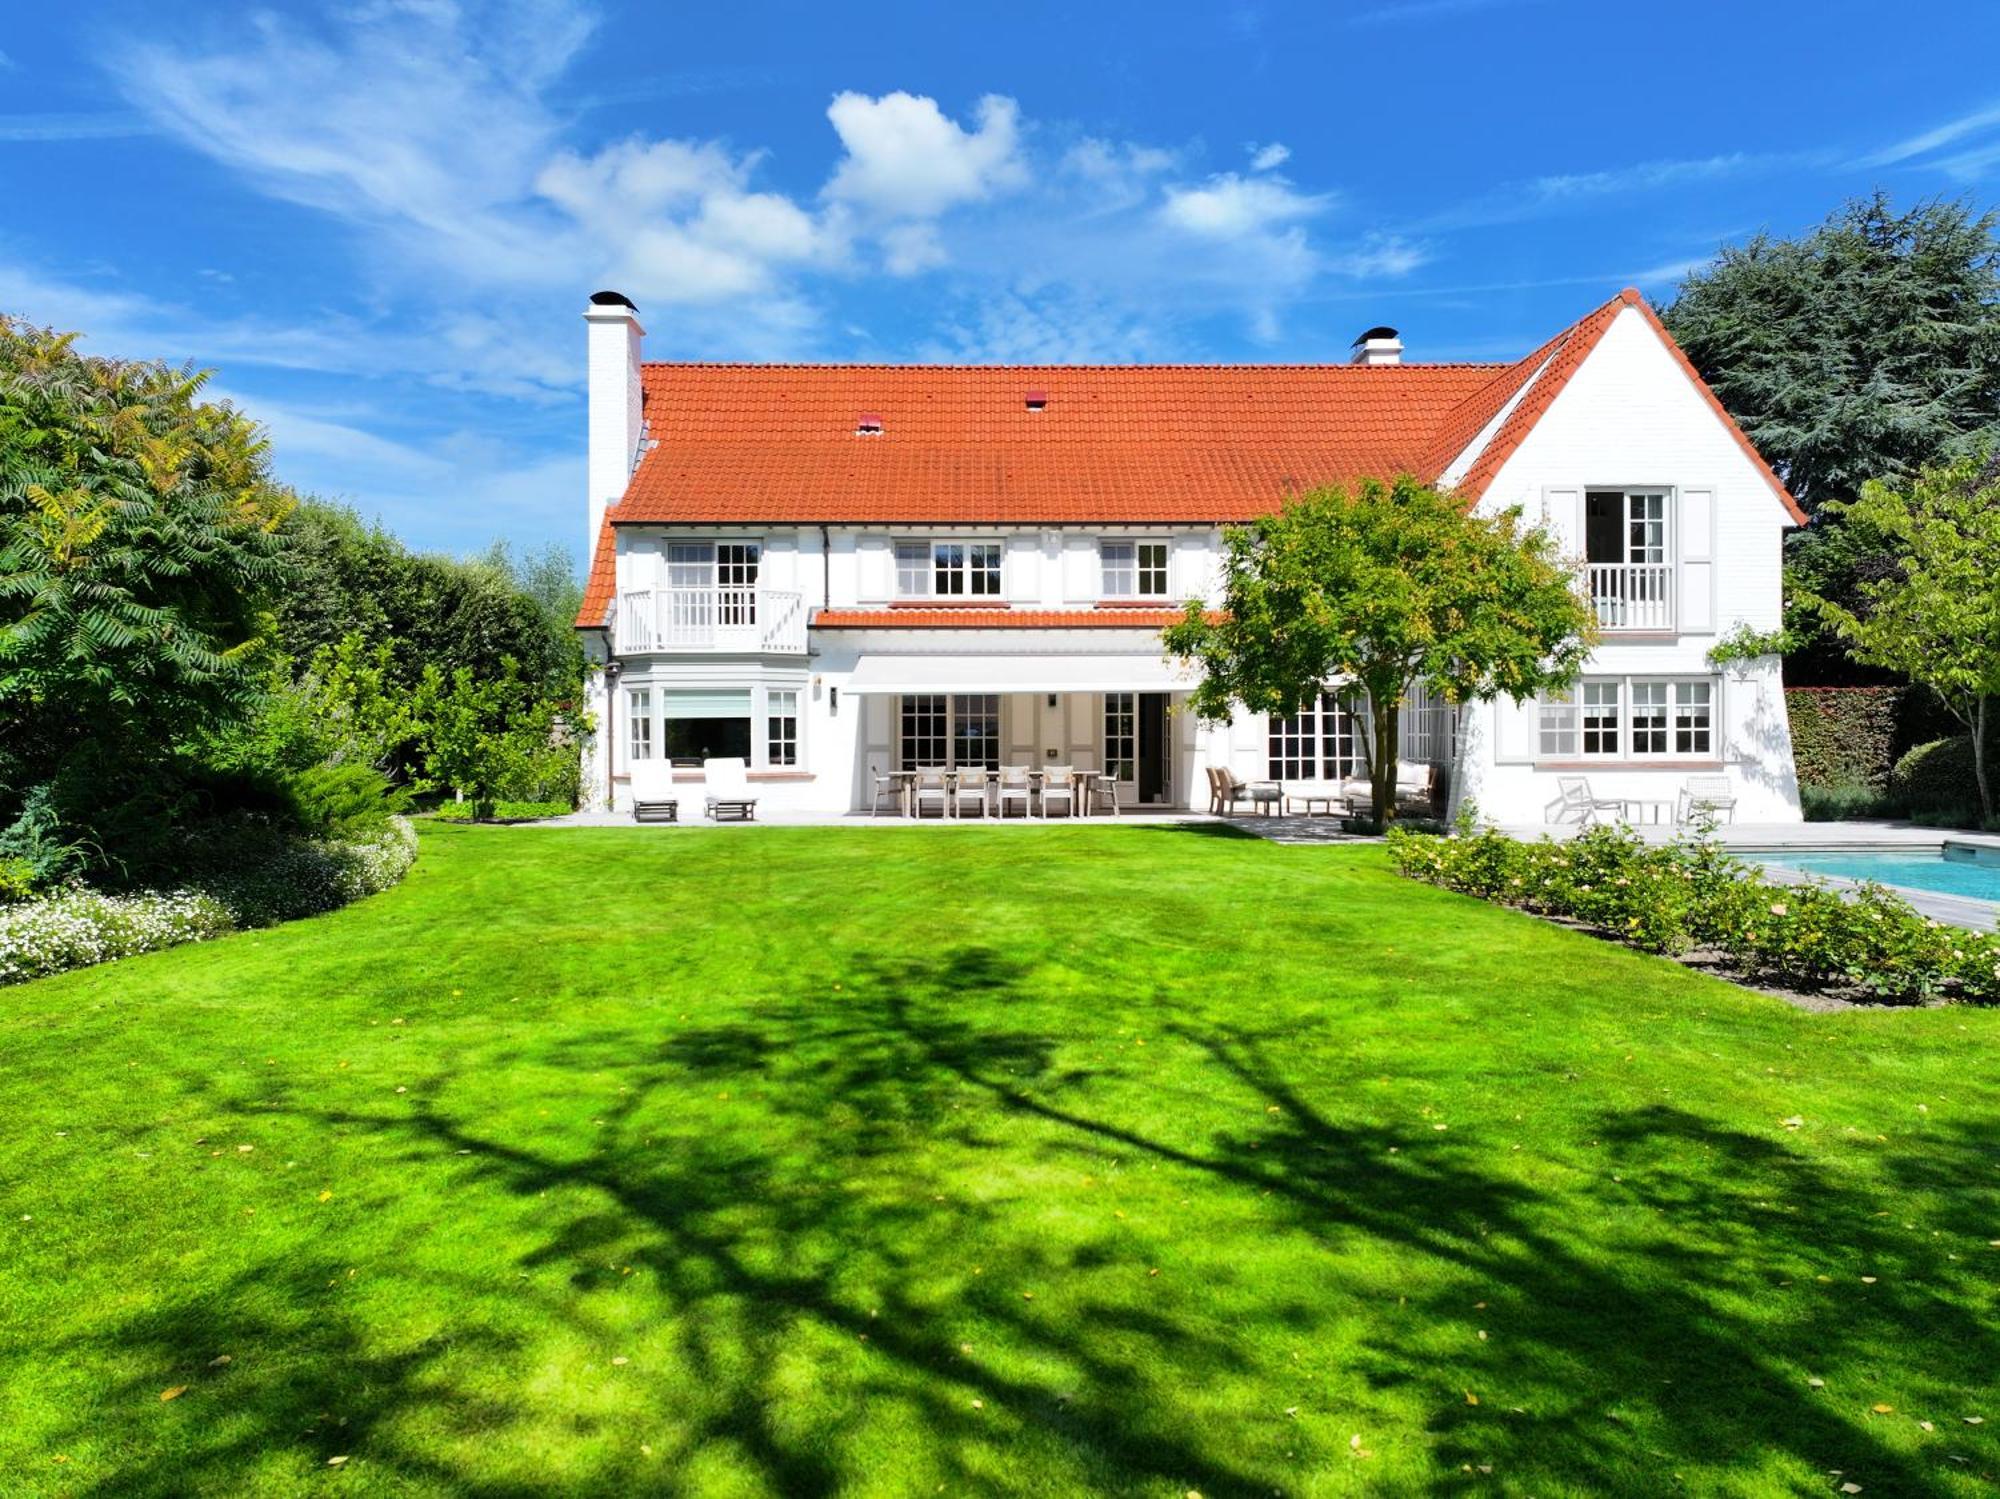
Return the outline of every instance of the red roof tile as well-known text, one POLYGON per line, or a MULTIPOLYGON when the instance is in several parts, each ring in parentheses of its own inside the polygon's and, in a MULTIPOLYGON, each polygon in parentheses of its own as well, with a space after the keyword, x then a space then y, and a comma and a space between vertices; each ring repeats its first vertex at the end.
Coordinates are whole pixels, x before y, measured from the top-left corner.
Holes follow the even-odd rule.
POLYGON ((576 623, 576 628, 603 628, 607 624, 609 610, 616 588, 615 534, 608 516, 600 527, 576 623))
MULTIPOLYGON (((1406 472, 1434 481, 1517 395, 1521 396, 1458 486, 1473 499, 1483 493, 1625 306, 1641 312, 1798 522, 1804 514, 1683 356, 1640 295, 1629 288, 1519 361, 1503 364, 1120 366, 941 366, 645 364, 642 379, 651 446, 600 536, 578 625, 602 627, 614 592, 612 524, 896 523, 1002 525, 1239 521, 1267 513, 1293 494, 1331 483, 1406 472), (857 436, 855 412, 881 418, 880 435, 857 436), (1022 391, 1045 393, 1045 409, 1028 409, 1022 391)), ((819 623, 837 629, 874 611, 831 611, 819 623)), ((1025 628, 1028 617, 1015 610, 1006 623, 1025 628)))

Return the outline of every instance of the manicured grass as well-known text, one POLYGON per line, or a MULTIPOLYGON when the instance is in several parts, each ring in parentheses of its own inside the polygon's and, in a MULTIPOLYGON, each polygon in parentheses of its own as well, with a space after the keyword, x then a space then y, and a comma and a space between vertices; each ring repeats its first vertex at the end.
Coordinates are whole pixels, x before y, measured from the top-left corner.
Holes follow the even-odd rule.
POLYGON ((1732 1492, 1991 1493, 2000 1436, 2000 1012, 1959 1010, 1811 1015, 1630 952, 1394 877, 1378 851, 1298 848, 1168 828, 568 830, 433 827, 404 886, 331 916, 34 984, 0 995, 0 1489, 9 1494, 1088 1493, 1732 1492))

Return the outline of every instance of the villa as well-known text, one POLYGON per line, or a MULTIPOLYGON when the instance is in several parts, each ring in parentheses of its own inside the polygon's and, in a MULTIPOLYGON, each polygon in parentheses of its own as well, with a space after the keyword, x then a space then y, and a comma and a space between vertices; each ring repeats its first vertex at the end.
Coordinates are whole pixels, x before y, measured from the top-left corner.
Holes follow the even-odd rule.
POLYGON ((1167 366, 750 365, 646 362, 637 308, 614 291, 591 297, 588 324, 588 584, 578 623, 594 662, 586 801, 628 807, 633 764, 664 761, 697 799, 707 758, 741 758, 758 799, 771 808, 836 813, 873 807, 882 777, 922 767, 1088 766, 1114 781, 1122 807, 1204 807, 1210 767, 1281 782, 1288 796, 1333 789, 1359 770, 1356 726, 1330 692, 1294 720, 1203 723, 1184 710, 1188 671, 1162 654, 1158 632, 1192 599, 1215 601, 1223 532, 1321 484, 1409 472, 1487 510, 1517 506, 1561 535, 1603 631, 1585 676, 1571 692, 1532 703, 1409 704, 1400 753, 1502 823, 1543 822, 1565 779, 1657 817, 1693 778, 1727 777, 1739 819, 1781 823, 1800 814, 1777 658, 1714 667, 1707 654, 1724 633, 1779 626, 1781 538, 1804 514, 1687 362, 1642 297, 1628 289, 1514 363, 1407 361, 1394 329, 1370 329, 1346 364, 1167 366))

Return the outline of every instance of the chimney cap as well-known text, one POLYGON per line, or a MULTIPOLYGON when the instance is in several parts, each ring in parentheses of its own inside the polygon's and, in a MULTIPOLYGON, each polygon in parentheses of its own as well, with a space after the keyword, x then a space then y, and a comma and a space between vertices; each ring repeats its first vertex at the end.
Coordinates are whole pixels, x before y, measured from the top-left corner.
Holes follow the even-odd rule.
POLYGON ((600 290, 590 295, 589 301, 592 305, 601 307, 622 306, 636 313, 638 309, 632 301, 622 293, 614 290, 600 290))
POLYGON ((1353 342, 1352 347, 1359 348, 1368 343, 1380 340, 1399 340, 1399 330, 1386 325, 1379 325, 1363 331, 1353 342))

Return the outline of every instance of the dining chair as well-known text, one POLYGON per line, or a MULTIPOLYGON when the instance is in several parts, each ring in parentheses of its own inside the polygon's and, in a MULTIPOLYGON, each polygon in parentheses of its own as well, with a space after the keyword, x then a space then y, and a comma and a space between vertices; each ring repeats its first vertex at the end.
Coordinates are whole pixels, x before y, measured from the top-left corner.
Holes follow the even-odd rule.
POLYGON ((941 818, 949 814, 949 802, 945 769, 939 768, 923 768, 916 771, 912 793, 912 816, 921 819, 926 805, 935 805, 941 818))
POLYGON ((997 815, 1004 820, 1010 802, 1019 802, 1023 818, 1031 816, 1033 811, 1032 781, 1030 768, 1026 766, 1004 766, 997 772, 997 815))
POLYGON ((1078 813, 1074 779, 1074 768, 1069 765, 1049 765, 1046 769, 1041 801, 1043 818, 1048 817, 1051 799, 1061 801, 1065 809, 1065 814, 1073 818, 1078 813))
POLYGON ((968 805, 976 807, 979 816, 984 817, 987 812, 987 791, 988 771, 981 767, 959 768, 953 783, 951 801, 953 815, 963 817, 968 805))
POLYGON ((886 772, 877 766, 871 768, 873 787, 872 816, 879 816, 885 796, 889 798, 894 809, 899 812, 905 810, 905 805, 902 779, 895 772, 886 772))

